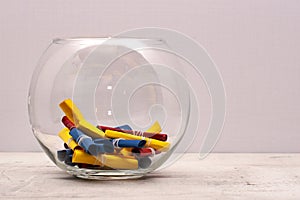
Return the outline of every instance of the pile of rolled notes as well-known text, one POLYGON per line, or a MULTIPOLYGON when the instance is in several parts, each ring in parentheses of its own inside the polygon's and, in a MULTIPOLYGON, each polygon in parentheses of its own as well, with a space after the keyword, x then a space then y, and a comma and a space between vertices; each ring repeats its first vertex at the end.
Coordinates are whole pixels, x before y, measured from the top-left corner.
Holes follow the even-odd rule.
POLYGON ((58 159, 68 165, 77 166, 81 168, 104 169, 126 169, 130 170, 135 169, 145 169, 149 167, 152 162, 151 158, 157 154, 168 151, 170 144, 167 140, 168 138, 167 134, 163 134, 160 126, 158 122, 156 122, 145 132, 132 130, 129 125, 124 125, 117 127, 111 127, 99 125, 95 126, 85 120, 79 109, 76 106, 70 99, 65 99, 59 106, 65 114, 62 119, 62 123, 66 126, 58 134, 64 143, 65 149, 57 152, 58 159))

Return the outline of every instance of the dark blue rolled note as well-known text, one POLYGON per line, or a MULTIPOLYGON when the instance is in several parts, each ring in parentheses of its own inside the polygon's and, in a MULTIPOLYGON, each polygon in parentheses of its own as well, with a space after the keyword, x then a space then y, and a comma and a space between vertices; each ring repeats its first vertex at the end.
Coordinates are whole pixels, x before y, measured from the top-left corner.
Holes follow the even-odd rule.
POLYGON ((67 155, 64 162, 65 162, 65 164, 72 166, 76 165, 73 163, 72 162, 72 158, 73 154, 69 155, 67 155))
POLYGON ((112 144, 98 144, 93 141, 92 138, 84 134, 83 132, 76 128, 74 128, 70 130, 70 134, 72 137, 78 144, 80 146, 88 153, 92 155, 96 156, 101 153, 110 153, 114 152, 114 148, 112 144))
POLYGON ((145 143, 146 145, 146 140, 129 140, 123 139, 117 138, 119 139, 111 139, 112 143, 114 147, 131 147, 140 148, 144 147, 145 143))
POLYGON ((72 163, 72 161, 73 151, 70 149, 64 149, 66 150, 61 150, 57 151, 57 155, 58 159, 68 165, 74 166, 76 164, 72 163))
POLYGON ((65 150, 61 150, 57 151, 57 154, 58 160, 63 161, 65 161, 67 157, 68 156, 73 154, 73 151, 70 149, 63 149, 65 150))

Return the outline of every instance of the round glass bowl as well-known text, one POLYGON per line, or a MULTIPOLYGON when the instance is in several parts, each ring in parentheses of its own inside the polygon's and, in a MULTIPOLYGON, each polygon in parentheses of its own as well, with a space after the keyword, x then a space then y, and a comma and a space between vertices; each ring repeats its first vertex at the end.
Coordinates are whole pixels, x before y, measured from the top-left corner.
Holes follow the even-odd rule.
POLYGON ((28 100, 28 104, 31 127, 35 136, 45 152, 57 166, 69 173, 81 178, 94 179, 108 179, 137 178, 164 166, 184 137, 190 119, 190 88, 185 80, 187 79, 183 69, 182 60, 166 51, 169 47, 163 40, 155 39, 122 37, 112 38, 88 38, 54 39, 42 56, 32 77, 28 100), (61 119, 66 115, 69 122, 69 129, 64 126, 61 119), (167 140, 159 138, 163 135, 167 136, 167 140), (141 140, 143 145, 136 146, 141 140))

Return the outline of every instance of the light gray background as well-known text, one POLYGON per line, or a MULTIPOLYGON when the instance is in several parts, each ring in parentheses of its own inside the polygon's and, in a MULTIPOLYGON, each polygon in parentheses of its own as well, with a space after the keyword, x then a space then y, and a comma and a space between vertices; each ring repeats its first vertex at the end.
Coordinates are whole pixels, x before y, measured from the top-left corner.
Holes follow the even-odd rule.
MULTIPOLYGON (((119 1, 105 0, 99 1, 49 0, 45 1, 37 0, 0 0, 0 110, 1 140, 0 151, 35 151, 40 149, 30 130, 27 113, 27 93, 32 73, 39 57, 54 37, 94 36, 113 35, 125 30, 140 27, 153 26, 174 29, 188 35, 196 40, 205 47, 218 66, 223 77, 227 92, 227 117, 223 133, 215 149, 216 152, 300 152, 300 128, 299 124, 300 116, 300 38, 300 1, 277 1, 226 0, 188 1, 171 0, 165 1, 160 0, 144 1, 135 0, 127 1, 119 1)), ((190 151, 198 151, 198 147, 201 141, 197 140, 190 151)))

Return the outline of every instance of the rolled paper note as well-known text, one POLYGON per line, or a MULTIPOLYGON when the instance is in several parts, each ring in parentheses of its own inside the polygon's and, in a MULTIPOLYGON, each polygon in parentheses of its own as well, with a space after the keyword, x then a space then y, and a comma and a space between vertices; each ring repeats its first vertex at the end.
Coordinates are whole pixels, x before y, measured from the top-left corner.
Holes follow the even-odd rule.
MULTIPOLYGON (((159 133, 141 132, 143 131, 132 131, 132 133, 131 134, 139 136, 147 137, 150 138, 162 141, 167 141, 167 137, 168 138, 167 134, 159 133)), ((127 131, 126 132, 127 134, 127 131)))
POLYGON ((72 159, 73 155, 71 154, 72 155, 67 155, 64 161, 64 163, 68 165, 72 166, 76 165, 72 162, 72 159))
POLYGON ((61 150, 57 151, 57 154, 58 160, 63 161, 65 161, 67 157, 68 156, 73 154, 73 151, 70 149, 63 149, 65 150, 61 150))
POLYGON ((138 156, 142 157, 149 156, 153 156, 160 153, 161 152, 157 151, 154 149, 150 147, 148 148, 134 148, 132 149, 132 153, 137 155, 138 156))
POLYGON ((137 131, 133 131, 134 136, 135 135, 138 135, 151 138, 154 139, 162 141, 167 141, 168 137, 168 135, 167 134, 159 133, 153 133, 145 132, 137 131))
POLYGON ((97 138, 102 137, 100 138, 105 138, 105 136, 104 132, 100 130, 96 127, 91 124, 85 120, 82 120, 77 124, 77 128, 82 131, 86 134, 90 136, 90 137, 97 138))
POLYGON ((59 104, 60 107, 66 115, 71 121, 77 125, 79 121, 84 120, 84 118, 82 114, 78 108, 72 101, 71 99, 67 99, 65 100, 59 104))
POLYGON ((73 150, 79 148, 81 149, 81 147, 75 142, 70 134, 69 135, 70 130, 68 128, 64 128, 59 132, 58 136, 59 134, 59 136, 69 148, 73 150))
POLYGON ((76 125, 76 127, 91 137, 105 137, 105 134, 100 130, 85 120, 79 109, 77 107, 70 99, 67 99, 62 102, 59 105, 66 115, 69 120, 76 125))
POLYGON ((65 142, 64 145, 65 149, 70 149, 70 148, 65 142))
POLYGON ((145 140, 127 140, 119 138, 115 139, 112 139, 112 142, 113 146, 118 148, 125 147, 133 147, 140 148, 145 147, 143 146, 147 143, 146 142, 145 140))
POLYGON ((145 146, 150 147, 151 147, 160 151, 168 151, 169 147, 170 147, 170 143, 168 142, 160 141, 158 140, 145 137, 137 136, 121 132, 109 130, 106 130, 105 133, 106 136, 110 138, 120 138, 136 140, 146 140, 146 142, 145 146))
POLYGON ((102 154, 102 155, 98 156, 101 158, 99 158, 104 165, 110 167, 114 169, 137 169, 138 167, 138 161, 137 159, 133 157, 131 158, 115 155, 102 154))
POLYGON ((160 125, 158 121, 155 121, 153 125, 148 129, 145 131, 147 132, 160 133, 162 130, 160 125))
POLYGON ((137 169, 138 167, 138 160, 133 157, 134 158, 128 158, 116 155, 112 155, 102 154, 96 158, 96 157, 93 156, 88 154, 82 150, 75 150, 73 154, 72 161, 74 163, 82 163, 94 165, 105 166, 115 169, 137 169))
POLYGON ((103 144, 112 145, 112 141, 108 139, 101 138, 97 138, 92 140, 94 141, 93 142, 97 144, 103 144))
MULTIPOLYGON (((95 138, 97 139, 93 139, 94 143, 96 144, 100 144, 107 145, 111 148, 115 148, 113 146, 113 142, 112 144, 111 140, 102 138, 95 138)), ((118 153, 116 149, 113 150, 115 151, 110 153, 114 153, 117 154, 118 153)))
POLYGON ((109 130, 110 130, 122 132, 143 137, 146 137, 159 140, 162 141, 166 141, 168 136, 166 135, 168 134, 158 133, 154 133, 138 131, 131 130, 127 130, 119 129, 118 127, 116 128, 104 126, 97 126, 99 130, 100 129, 104 131, 109 130))
POLYGON ((65 126, 66 127, 70 130, 73 128, 76 128, 75 124, 66 116, 64 116, 61 121, 62 121, 62 122, 65 126))
MULTIPOLYGON (((75 151, 73 156, 72 161, 74 163, 87 164, 97 166, 104 167, 104 165, 101 161, 101 158, 97 159, 97 158, 88 154, 83 151, 75 151)), ((118 166, 113 165, 114 168, 117 169, 123 168, 124 169, 131 168, 135 169, 137 167, 125 166, 120 166, 120 162, 118 166)))
MULTIPOLYGON (((155 133, 159 133, 161 134, 156 134, 153 136, 151 138, 163 141, 167 141, 168 136, 166 135, 168 134, 164 134, 160 133, 162 130, 162 129, 158 121, 155 121, 153 125, 148 129, 147 128, 146 132, 155 133)), ((145 137, 147 137, 146 134, 145 137)))
POLYGON ((142 158, 137 157, 139 167, 143 169, 144 169, 148 168, 151 164, 152 162, 150 158, 148 157, 140 157, 142 158))
POLYGON ((123 148, 120 150, 120 154, 122 154, 124 156, 132 156, 133 154, 132 153, 132 149, 134 148, 123 148))
POLYGON ((91 154, 92 155, 96 156, 101 153, 110 153, 114 152, 114 148, 112 144, 108 145, 109 144, 96 144, 92 139, 92 138, 86 135, 82 132, 76 128, 74 128, 70 130, 70 134, 73 138, 78 144, 80 146, 87 152, 91 154))
POLYGON ((57 157, 59 161, 64 161, 66 156, 66 151, 64 150, 61 150, 57 151, 57 157))

